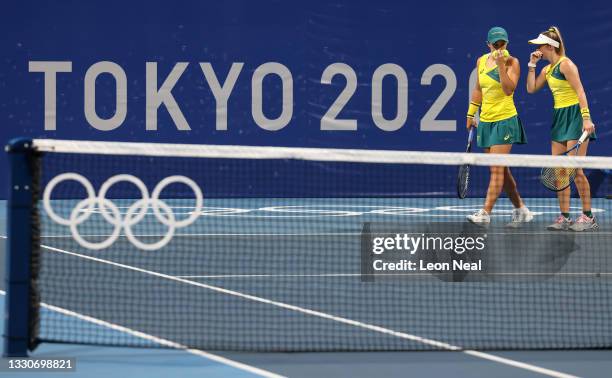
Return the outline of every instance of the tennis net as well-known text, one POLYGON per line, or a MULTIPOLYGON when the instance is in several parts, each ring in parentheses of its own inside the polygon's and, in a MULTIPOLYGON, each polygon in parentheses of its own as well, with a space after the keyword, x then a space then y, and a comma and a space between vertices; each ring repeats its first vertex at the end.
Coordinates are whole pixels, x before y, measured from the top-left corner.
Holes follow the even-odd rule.
MULTIPOLYGON (((45 140, 17 141, 8 147, 12 163, 8 243, 11 272, 9 279, 9 341, 33 349, 41 342, 255 351, 418 350, 608 348, 612 346, 612 260, 611 241, 612 201, 604 199, 607 188, 592 186, 592 211, 599 225, 597 232, 547 231, 559 213, 558 195, 545 189, 538 179, 541 167, 583 167, 586 175, 612 167, 612 157, 568 157, 266 147, 184 145, 45 140), (512 222, 514 205, 503 192, 496 204, 489 225, 475 225, 464 219, 482 207, 492 166, 509 166, 532 221, 512 222), (458 199, 455 191, 459 165, 471 164, 468 198, 458 199), (23 317, 27 331, 19 330, 23 317)), ((575 220, 583 210, 572 185, 571 215, 575 220)))

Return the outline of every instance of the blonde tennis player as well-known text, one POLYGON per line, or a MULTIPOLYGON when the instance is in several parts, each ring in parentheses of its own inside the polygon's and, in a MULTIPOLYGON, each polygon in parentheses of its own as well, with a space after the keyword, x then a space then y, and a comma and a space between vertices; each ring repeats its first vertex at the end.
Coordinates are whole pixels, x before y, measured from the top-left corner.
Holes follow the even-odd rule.
MULTIPOLYGON (((554 103, 553 119, 551 133, 553 155, 561 154, 576 144, 582 133, 586 131, 590 133, 589 138, 579 147, 578 154, 583 156, 587 154, 589 140, 596 139, 595 128, 590 116, 586 95, 580 79, 577 67, 570 59, 565 56, 565 47, 559 29, 554 26, 528 42, 538 46, 537 50, 531 53, 527 81, 527 92, 536 93, 547 82, 553 95, 554 103), (549 62, 536 78, 535 68, 538 62, 542 58, 549 62)), ((561 213, 547 229, 552 230, 558 230, 589 231, 597 229, 598 225, 591 211, 591 202, 590 185, 583 171, 579 169, 576 173, 575 182, 582 204, 583 212, 577 219, 575 223, 570 219, 570 201, 571 187, 565 189, 557 193, 561 213)))
MULTIPOLYGON (((487 42, 490 52, 478 58, 476 65, 478 74, 476 86, 472 93, 467 115, 467 128, 477 127, 477 144, 487 153, 510 154, 513 144, 523 144, 527 142, 526 135, 514 104, 513 96, 520 74, 520 68, 518 59, 511 56, 506 49, 509 41, 507 32, 502 27, 494 27, 488 31, 487 42), (480 121, 477 125, 473 117, 480 107, 480 121)), ((528 222, 533 219, 533 215, 524 204, 518 192, 516 183, 508 167, 498 166, 491 166, 490 171, 490 179, 485 201, 483 208, 475 213, 466 217, 472 223, 485 225, 490 223, 490 215, 503 188, 514 206, 511 225, 519 225, 524 222, 528 222)))

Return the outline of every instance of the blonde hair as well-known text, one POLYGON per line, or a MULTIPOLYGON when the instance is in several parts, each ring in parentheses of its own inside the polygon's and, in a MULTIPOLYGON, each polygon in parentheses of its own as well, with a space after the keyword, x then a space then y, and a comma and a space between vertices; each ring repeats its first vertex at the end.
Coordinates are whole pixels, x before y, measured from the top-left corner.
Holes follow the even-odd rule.
POLYGON ((565 56, 566 55, 566 51, 562 36, 561 35, 559 28, 555 26, 551 26, 548 30, 542 33, 540 34, 542 34, 558 42, 559 42, 559 47, 555 47, 556 52, 561 56, 565 56))

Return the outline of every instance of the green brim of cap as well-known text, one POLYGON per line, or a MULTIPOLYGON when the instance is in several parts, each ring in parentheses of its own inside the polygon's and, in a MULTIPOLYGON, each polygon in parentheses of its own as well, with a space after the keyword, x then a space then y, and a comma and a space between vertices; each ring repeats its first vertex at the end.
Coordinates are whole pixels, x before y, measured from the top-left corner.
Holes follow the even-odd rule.
POLYGON ((510 41, 506 38, 495 38, 491 39, 488 39, 488 42, 492 44, 499 41, 509 42, 510 41))

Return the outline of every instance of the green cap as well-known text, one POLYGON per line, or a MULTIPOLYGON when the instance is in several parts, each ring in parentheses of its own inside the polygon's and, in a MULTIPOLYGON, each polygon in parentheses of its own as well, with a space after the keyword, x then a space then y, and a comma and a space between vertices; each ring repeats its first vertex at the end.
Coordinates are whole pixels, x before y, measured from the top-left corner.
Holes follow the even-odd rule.
POLYGON ((508 39, 508 35, 505 29, 501 27, 494 27, 489 30, 487 37, 487 41, 492 44, 500 40, 507 42, 509 41, 508 39))

